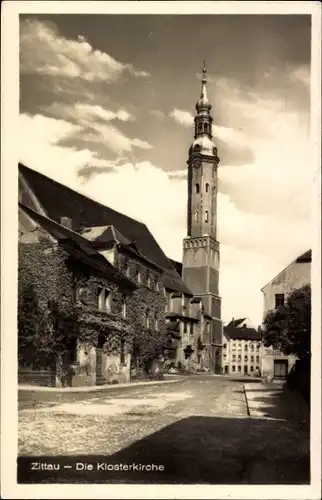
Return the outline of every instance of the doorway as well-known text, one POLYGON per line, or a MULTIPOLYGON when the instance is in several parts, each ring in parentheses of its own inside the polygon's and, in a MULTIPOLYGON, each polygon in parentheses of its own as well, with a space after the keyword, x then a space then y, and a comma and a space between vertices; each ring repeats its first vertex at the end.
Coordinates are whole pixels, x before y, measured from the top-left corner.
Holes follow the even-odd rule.
POLYGON ((288 369, 288 361, 286 360, 274 360, 274 379, 284 379, 287 377, 288 369))

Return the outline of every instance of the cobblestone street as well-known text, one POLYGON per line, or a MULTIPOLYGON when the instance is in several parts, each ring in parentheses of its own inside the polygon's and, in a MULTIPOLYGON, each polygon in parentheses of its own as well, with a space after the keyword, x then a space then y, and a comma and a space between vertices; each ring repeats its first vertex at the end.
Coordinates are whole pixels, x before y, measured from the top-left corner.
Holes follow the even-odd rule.
MULTIPOLYGON (((283 407, 276 396, 271 405, 269 398, 262 403, 255 417, 248 415, 242 379, 224 377, 194 376, 182 378, 174 383, 117 388, 86 393, 69 392, 21 391, 19 419, 19 456, 37 455, 48 456, 76 456, 87 462, 101 460, 112 463, 164 464, 164 471, 155 473, 86 471, 75 473, 74 482, 140 482, 225 484, 242 483, 247 484, 283 483, 309 483, 309 439, 307 430, 303 429, 296 420, 283 413, 283 407), (281 407, 280 413, 276 414, 276 407, 281 407)), ((260 382, 254 380, 247 384, 256 387, 260 382)), ((59 481, 72 481, 59 477, 59 481)))

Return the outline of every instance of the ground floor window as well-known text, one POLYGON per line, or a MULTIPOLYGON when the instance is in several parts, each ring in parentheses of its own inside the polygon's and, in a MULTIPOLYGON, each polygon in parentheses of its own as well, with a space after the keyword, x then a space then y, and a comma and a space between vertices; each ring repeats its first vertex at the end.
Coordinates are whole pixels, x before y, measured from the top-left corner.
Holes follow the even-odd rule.
POLYGON ((244 373, 248 373, 248 366, 244 366, 244 373))
POLYGON ((236 369, 235 365, 232 365, 232 371, 235 372, 235 367, 236 369))
POLYGON ((241 366, 239 364, 238 368, 238 372, 241 372, 241 366))
POLYGON ((252 366, 250 366, 250 371, 253 372, 254 371, 254 367, 252 366))

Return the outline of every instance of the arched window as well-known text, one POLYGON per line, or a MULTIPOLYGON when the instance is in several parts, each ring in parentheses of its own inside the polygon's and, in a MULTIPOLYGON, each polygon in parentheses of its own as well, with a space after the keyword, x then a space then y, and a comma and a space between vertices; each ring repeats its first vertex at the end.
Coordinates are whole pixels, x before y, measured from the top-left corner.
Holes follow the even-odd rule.
POLYGON ((209 214, 207 210, 205 212, 205 221, 206 223, 209 222, 209 214))
POLYGON ((195 186, 195 192, 197 195, 200 191, 200 187, 199 183, 196 183, 195 186))
POLYGON ((148 308, 145 312, 144 323, 145 328, 149 328, 149 310, 148 308))
POLYGON ((207 194, 209 191, 209 185, 207 182, 205 185, 205 190, 207 194))
POLYGON ((122 317, 125 318, 127 313, 126 307, 127 305, 126 300, 126 296, 124 293, 122 296, 122 317))
POLYGON ((204 132, 207 133, 208 133, 208 123, 205 123, 204 126, 204 132))
POLYGON ((195 212, 195 221, 198 222, 199 222, 199 213, 197 209, 195 212))

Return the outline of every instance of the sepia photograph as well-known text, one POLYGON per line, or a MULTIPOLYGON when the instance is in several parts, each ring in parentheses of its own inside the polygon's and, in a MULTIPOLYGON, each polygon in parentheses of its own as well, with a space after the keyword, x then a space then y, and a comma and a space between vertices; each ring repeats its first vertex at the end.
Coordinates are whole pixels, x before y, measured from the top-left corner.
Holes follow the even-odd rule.
MULTIPOLYGON (((164 2, 164 12, 123 10, 98 11, 42 11, 41 6, 60 2, 37 2, 40 8, 18 13, 18 76, 19 84, 17 129, 13 131, 16 162, 11 168, 17 194, 10 210, 16 212, 12 235, 16 240, 16 280, 11 278, 16 310, 10 334, 16 336, 12 395, 17 400, 16 475, 17 485, 46 485, 49 498, 52 485, 135 485, 170 488, 164 497, 177 498, 175 486, 265 486, 283 499, 282 486, 309 487, 321 460, 312 461, 312 441, 320 446, 320 427, 312 427, 313 399, 316 419, 321 415, 320 395, 313 396, 312 384, 320 385, 320 325, 312 319, 317 278, 319 283, 320 250, 316 243, 319 170, 314 147, 311 113, 321 105, 311 97, 318 80, 313 71, 312 13, 294 11, 277 12, 227 11, 208 11, 210 2, 190 2, 196 10, 184 12, 185 2, 164 2), (167 12, 166 4, 177 4, 178 13, 167 12), (313 362, 316 381, 311 377, 313 362)), ((319 494, 303 493, 305 499, 319 498, 319 494)), ((216 498, 216 488, 207 497, 216 498)))

